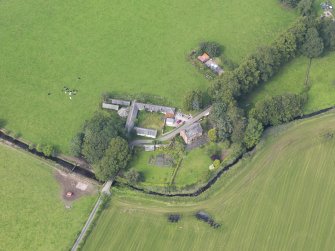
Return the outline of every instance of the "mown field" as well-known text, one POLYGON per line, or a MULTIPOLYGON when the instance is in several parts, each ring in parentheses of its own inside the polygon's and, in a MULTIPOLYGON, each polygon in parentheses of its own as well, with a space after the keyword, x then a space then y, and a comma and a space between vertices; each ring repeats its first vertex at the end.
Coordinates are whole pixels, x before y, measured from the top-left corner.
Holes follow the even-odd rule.
POLYGON ((24 138, 35 143, 48 143, 56 145, 64 152, 68 153, 68 143, 86 119, 97 109, 102 93, 106 91, 124 93, 148 93, 164 97, 172 106, 180 106, 185 92, 190 89, 208 87, 208 82, 186 59, 186 54, 204 40, 216 41, 224 45, 226 56, 237 62, 261 44, 266 44, 275 38, 280 31, 285 30, 296 17, 294 13, 281 7, 276 0, 254 0, 242 1, 212 0, 205 3, 199 0, 173 0, 166 2, 150 0, 136 1, 101 0, 97 1, 29 0, 0 1, 0 31, 1 35, 0 58, 0 88, 1 111, 0 118, 6 121, 6 128, 12 131, 21 133, 24 138), (64 86, 79 90, 77 96, 70 100, 68 95, 61 91, 64 86))
POLYGON ((43 251, 48 250, 69 250, 74 242, 77 235, 85 222, 96 199, 95 196, 84 197, 73 203, 71 209, 66 209, 61 197, 61 192, 60 187, 53 176, 54 170, 45 163, 25 153, 0 144, 0 181, 1 185, 0 194, 1 201, 0 206, 1 217, 0 218, 0 250, 28 250, 35 251, 39 250, 43 251))
POLYGON ((198 198, 165 199, 143 195, 139 193, 115 188, 109 208, 104 211, 99 219, 97 226, 87 240, 83 250, 244 250, 334 250, 335 242, 335 230, 334 226, 335 194, 334 150, 335 144, 335 111, 327 114, 275 128, 268 131, 252 156, 241 162, 227 173, 209 190, 198 198), (201 208, 214 217, 216 221, 221 223, 222 227, 216 230, 194 218, 193 214, 201 208), (168 223, 166 213, 177 212, 183 215, 180 223, 168 223))
MULTIPOLYGON (((335 52, 331 52, 320 58, 313 59, 311 65, 309 79, 310 89, 308 93, 308 101, 305 107, 305 113, 309 113, 315 111, 335 105, 335 52)), ((258 101, 265 98, 267 96, 279 95, 286 92, 299 93, 303 91, 309 61, 310 60, 304 57, 298 57, 288 64, 270 81, 261 86, 244 101, 245 104, 253 105, 258 101)))

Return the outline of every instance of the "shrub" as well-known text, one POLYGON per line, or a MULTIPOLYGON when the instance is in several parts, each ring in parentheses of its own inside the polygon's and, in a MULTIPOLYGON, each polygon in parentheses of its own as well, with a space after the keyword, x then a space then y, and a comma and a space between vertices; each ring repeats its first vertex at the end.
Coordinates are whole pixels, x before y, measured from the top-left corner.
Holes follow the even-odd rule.
POLYGON ((41 144, 37 144, 36 148, 36 152, 37 151, 41 153, 43 152, 43 145, 41 144))
POLYGON ((129 170, 125 175, 126 179, 131 183, 133 184, 137 183, 142 180, 141 173, 140 173, 136 170, 132 168, 132 169, 129 170))
POLYGON ((219 167, 221 163, 219 159, 217 159, 213 161, 213 165, 216 169, 217 168, 219 167))
POLYGON ((215 128, 213 128, 209 130, 208 133, 208 138, 209 138, 211 142, 217 142, 218 137, 217 136, 217 132, 215 128))
POLYGON ((51 145, 49 144, 46 145, 42 147, 42 151, 44 155, 49 157, 53 155, 54 153, 55 148, 51 145))

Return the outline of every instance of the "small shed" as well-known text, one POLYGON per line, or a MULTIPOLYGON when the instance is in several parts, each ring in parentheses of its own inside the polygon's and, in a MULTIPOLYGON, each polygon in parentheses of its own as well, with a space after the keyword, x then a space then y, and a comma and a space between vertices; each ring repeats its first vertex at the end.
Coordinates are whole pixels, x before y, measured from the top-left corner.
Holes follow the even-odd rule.
POLYGON ((145 151, 155 151, 155 145, 143 145, 145 151))
POLYGON ((103 102, 102 104, 102 108, 111 110, 115 110, 118 111, 119 110, 119 106, 117 105, 107 103, 103 102))
POLYGON ((108 101, 113 104, 123 106, 130 106, 131 102, 129 101, 117 99, 109 99, 108 101))
POLYGON ((203 53, 203 54, 197 57, 197 58, 200 62, 204 63, 210 59, 209 55, 207 53, 203 53))

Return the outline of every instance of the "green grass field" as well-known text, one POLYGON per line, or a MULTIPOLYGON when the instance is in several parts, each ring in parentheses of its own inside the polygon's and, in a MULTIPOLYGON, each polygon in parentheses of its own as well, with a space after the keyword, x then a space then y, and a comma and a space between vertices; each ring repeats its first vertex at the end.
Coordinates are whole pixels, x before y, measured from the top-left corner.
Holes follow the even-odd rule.
POLYGON ((160 167, 154 166, 149 164, 150 157, 155 155, 155 153, 151 152, 140 151, 132 161, 129 166, 135 169, 141 173, 145 178, 145 184, 150 185, 157 185, 168 184, 170 181, 173 170, 173 167, 160 167))
POLYGON ((66 209, 60 194, 60 188, 53 176, 54 170, 47 164, 26 153, 8 147, 0 144, 0 180, 1 184, 0 197, 2 202, 0 204, 1 219, 0 228, 0 250, 30 250, 35 251, 39 250, 43 251, 48 250, 69 250, 74 242, 77 235, 85 222, 96 199, 95 196, 84 197, 73 203, 71 209, 66 209))
POLYGON ((225 48, 225 55, 237 62, 261 44, 267 44, 290 25, 296 17, 295 13, 281 7, 276 0, 231 1, 225 0, 212 0, 208 2, 197 0, 173 0, 166 2, 150 0, 130 2, 113 0, 86 1, 40 0, 14 0, 0 2, 0 32, 1 36, 0 57, 0 89, 1 111, 0 118, 6 121, 6 128, 21 133, 24 139, 37 143, 48 143, 56 145, 66 154, 69 150, 68 145, 70 140, 80 128, 85 119, 89 118, 99 105, 101 94, 106 91, 128 93, 148 93, 163 96, 174 106, 180 106, 185 92, 191 89, 208 87, 208 82, 186 59, 186 54, 204 40, 219 41, 225 48), (63 86, 79 90, 77 96, 70 100, 68 95, 61 92, 63 86))
POLYGON ((83 250, 244 250, 334 250, 335 242, 334 214, 335 206, 335 187, 334 156, 335 138, 334 134, 335 112, 275 128, 268 131, 252 156, 241 162, 228 172, 224 174, 212 188, 198 198, 169 199, 147 196, 140 193, 122 189, 114 189, 110 207, 103 212, 96 227, 87 240, 83 250), (195 219, 193 215, 200 208, 212 215, 216 221, 222 223, 222 227, 215 230, 208 225, 195 219), (168 223, 166 213, 177 212, 183 214, 180 223, 168 223))
MULTIPOLYGON (((331 52, 320 58, 314 59, 313 58, 310 70, 310 83, 311 87, 308 93, 308 101, 305 107, 305 113, 309 113, 315 111, 335 105, 335 52, 331 52)), ((304 57, 298 57, 288 64, 270 81, 261 86, 244 101, 245 104, 253 104, 267 96, 279 95, 286 92, 299 93, 304 90, 304 84, 309 60, 304 57)))
POLYGON ((181 186, 195 184, 201 182, 205 182, 207 178, 209 171, 209 167, 212 163, 212 161, 206 152, 203 148, 197 148, 187 153, 182 162, 179 168, 176 176, 174 182, 177 186, 181 186))

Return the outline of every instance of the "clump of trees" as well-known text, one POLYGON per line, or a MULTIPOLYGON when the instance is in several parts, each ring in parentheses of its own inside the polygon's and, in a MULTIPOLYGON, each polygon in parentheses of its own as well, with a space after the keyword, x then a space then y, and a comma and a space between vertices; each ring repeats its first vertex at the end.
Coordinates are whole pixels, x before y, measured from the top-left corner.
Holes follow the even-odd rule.
POLYGON ((331 19, 325 18, 326 19, 321 19, 319 24, 318 25, 319 28, 318 29, 323 41, 325 50, 334 51, 335 49, 335 21, 334 23, 331 19))
POLYGON ((120 170, 125 170, 130 160, 131 154, 130 156, 130 151, 128 146, 128 142, 124 139, 118 136, 110 140, 109 146, 106 150, 101 160, 97 161, 94 167, 96 177, 100 180, 105 181, 114 176, 117 175, 120 170))
POLYGON ((210 56, 212 57, 216 57, 220 56, 222 52, 222 48, 221 45, 215 42, 201 42, 199 46, 199 51, 202 55, 202 53, 206 53, 210 56))
MULTIPOLYGON (((56 156, 57 155, 57 151, 56 147, 50 144, 37 144, 36 148, 35 148, 37 152, 43 153, 44 155, 48 157, 52 156, 56 156)), ((34 147, 34 145, 32 145, 28 147, 31 151, 34 147)))
POLYGON ((105 181, 112 177, 116 176, 120 170, 125 170, 130 159, 130 152, 127 141, 125 139, 123 121, 115 114, 99 111, 94 114, 91 119, 88 120, 84 123, 83 130, 76 135, 72 140, 70 145, 72 154, 78 157, 82 156, 93 166, 96 176, 100 181, 105 181))
POLYGON ((250 111, 250 117, 254 118, 261 122, 264 126, 273 125, 277 125, 291 121, 295 118, 303 115, 303 107, 305 103, 306 99, 304 95, 294 94, 283 94, 285 95, 280 95, 272 97, 269 97, 256 103, 255 107, 250 111))
POLYGON ((187 111, 197 111, 203 108, 204 108, 206 101, 205 93, 202 91, 198 89, 187 92, 185 95, 183 103, 183 108, 187 111))
POLYGON ((307 30, 305 41, 301 48, 302 53, 309 58, 314 58, 318 57, 323 53, 324 49, 324 44, 322 39, 319 35, 318 30, 314 27, 312 27, 307 30))
POLYGON ((279 0, 280 2, 286 6, 293 8, 294 8, 299 4, 300 0, 279 0))
POLYGON ((226 73, 219 79, 213 83, 209 91, 210 94, 213 99, 213 106, 210 117, 213 128, 216 130, 217 139, 221 141, 228 140, 233 143, 242 144, 247 148, 252 148, 259 140, 265 126, 276 125, 287 122, 301 115, 303 110, 303 106, 306 100, 306 95, 287 94, 274 97, 270 97, 256 104, 255 108, 246 115, 244 110, 238 107, 238 100, 244 97, 251 92, 254 88, 267 81, 277 73, 280 67, 296 56, 302 53, 310 57, 316 57, 321 55, 325 46, 331 48, 334 43, 330 38, 333 33, 335 39, 335 29, 328 21, 320 23, 309 17, 302 17, 297 20, 295 24, 277 38, 274 43, 268 46, 262 47, 248 57, 234 70, 226 73), (327 36, 328 40, 323 38, 327 36))

